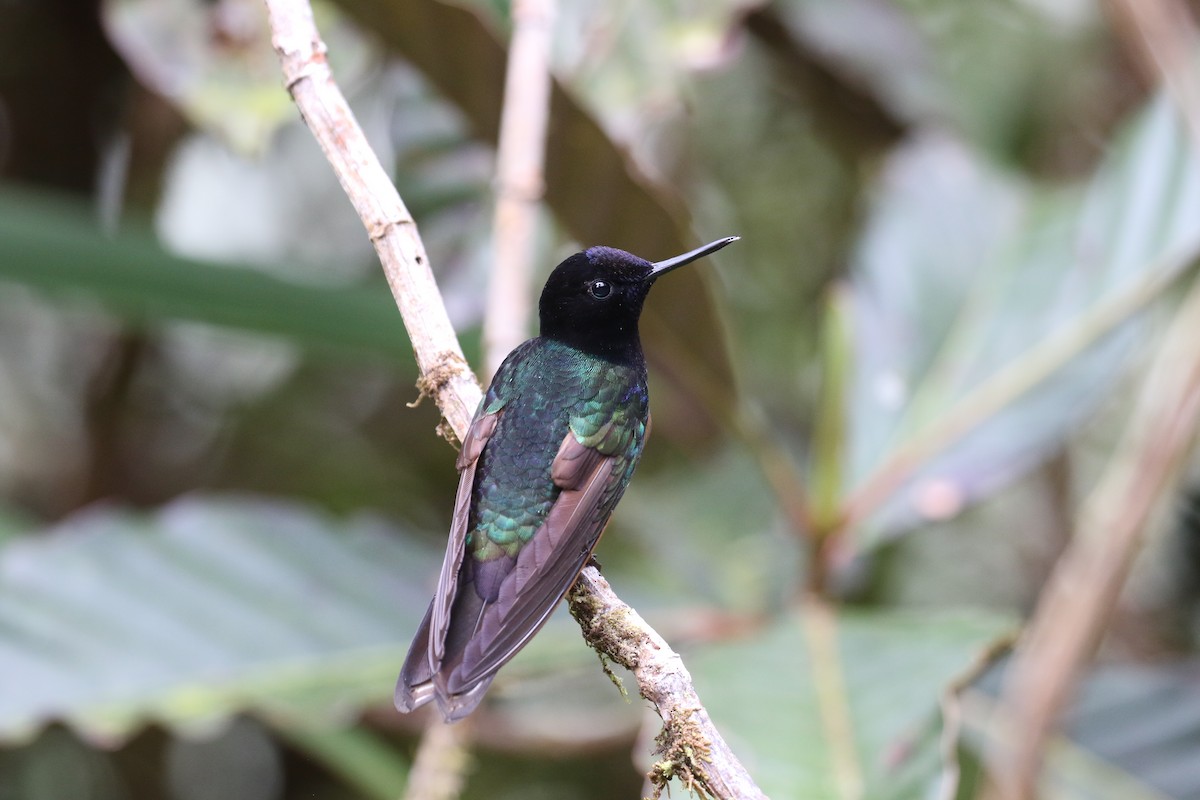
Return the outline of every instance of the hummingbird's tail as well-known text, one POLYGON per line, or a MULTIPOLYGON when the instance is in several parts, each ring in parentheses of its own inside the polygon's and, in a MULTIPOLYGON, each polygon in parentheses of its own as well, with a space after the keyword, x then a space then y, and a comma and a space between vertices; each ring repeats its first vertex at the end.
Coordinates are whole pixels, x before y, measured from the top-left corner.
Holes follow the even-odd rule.
POLYGON ((452 692, 447 685, 448 676, 462 659, 458 657, 453 664, 445 663, 439 665, 439 670, 435 673, 429 644, 432 603, 416 633, 397 682, 394 695, 394 703, 399 711, 408 713, 435 698, 446 723, 454 722, 467 716, 480 704, 494 677, 494 671, 460 691, 452 692))
POLYGON ((398 710, 405 713, 410 712, 430 701, 435 695, 435 689, 432 679, 428 649, 430 624, 432 609, 432 602, 416 633, 398 679, 394 694, 394 703, 398 710))

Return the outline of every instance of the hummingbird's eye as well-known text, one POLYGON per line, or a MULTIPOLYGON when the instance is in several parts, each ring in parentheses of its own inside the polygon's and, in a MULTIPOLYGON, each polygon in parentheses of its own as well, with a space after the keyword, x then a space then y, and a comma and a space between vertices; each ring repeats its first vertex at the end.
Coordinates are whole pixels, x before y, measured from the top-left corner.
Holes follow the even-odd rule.
POLYGON ((588 293, 593 297, 597 299, 606 299, 611 293, 612 288, 610 282, 603 280, 595 280, 590 283, 588 287, 588 293))

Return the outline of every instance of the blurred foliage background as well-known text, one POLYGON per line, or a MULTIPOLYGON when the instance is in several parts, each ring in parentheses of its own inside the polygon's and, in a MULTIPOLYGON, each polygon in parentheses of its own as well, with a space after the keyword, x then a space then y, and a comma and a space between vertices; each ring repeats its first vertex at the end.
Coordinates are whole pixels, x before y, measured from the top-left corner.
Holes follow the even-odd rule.
MULTIPOLYGON (((743 241, 657 288, 644 322, 655 417, 653 444, 598 553, 612 584, 681 651, 715 720, 766 792, 775 798, 977 797, 1003 643, 1016 632, 1073 532, 1078 504, 1121 453, 1121 435, 1200 250, 1200 162, 1176 111, 1139 73, 1102 8, 1081 0, 857 0, 561 2, 555 26, 555 77, 538 277, 579 247, 603 242, 656 260, 728 233, 743 241)), ((364 232, 283 89, 258 0, 9 0, 0 10, 0 799, 27 800, 390 798, 402 795, 424 721, 391 711, 391 685, 434 582, 457 478, 430 402, 414 407, 416 366, 364 232)), ((504 0, 330 0, 316 7, 336 75, 419 224, 453 318, 477 364, 491 221, 491 185, 510 5, 504 0)), ((1195 464, 1185 463, 1159 508, 1100 652, 1047 756, 1047 798, 1200 798, 1199 530, 1195 464)), ((470 728, 463 797, 639 797, 657 723, 641 702, 621 699, 564 611, 501 675, 470 728)))

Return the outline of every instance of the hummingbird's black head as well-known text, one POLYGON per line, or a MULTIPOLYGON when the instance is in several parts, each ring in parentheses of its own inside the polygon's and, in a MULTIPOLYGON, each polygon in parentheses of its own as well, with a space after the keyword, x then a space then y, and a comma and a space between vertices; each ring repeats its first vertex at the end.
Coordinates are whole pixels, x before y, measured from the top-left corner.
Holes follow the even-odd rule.
POLYGON ((671 259, 653 263, 625 251, 609 247, 595 246, 567 258, 554 269, 546 283, 539 302, 541 336, 562 341, 586 352, 610 358, 633 358, 641 355, 637 324, 646 297, 655 280, 666 272, 717 251, 739 237, 727 237, 671 259))

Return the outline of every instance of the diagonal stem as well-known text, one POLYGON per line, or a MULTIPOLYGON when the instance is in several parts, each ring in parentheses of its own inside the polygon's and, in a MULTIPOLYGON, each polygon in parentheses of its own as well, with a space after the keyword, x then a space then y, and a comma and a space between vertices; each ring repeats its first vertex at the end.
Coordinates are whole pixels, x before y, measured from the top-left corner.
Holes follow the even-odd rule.
POLYGON ((554 0, 516 0, 513 9, 514 28, 509 53, 497 154, 496 203, 493 226, 493 262, 489 277, 486 311, 483 326, 484 361, 489 375, 494 373, 508 352, 526 338, 531 311, 531 266, 535 253, 538 207, 544 191, 543 170, 551 85, 549 63, 555 4, 554 0))
POLYGON ((688 790, 697 790, 701 796, 733 800, 766 800, 766 796, 756 784, 713 724, 692 683, 691 677, 681 658, 656 631, 651 628, 634 609, 620 599, 596 567, 586 566, 569 594, 571 613, 579 624, 589 645, 608 658, 633 672, 641 694, 654 705, 664 725, 657 740, 662 758, 648 776, 660 794, 672 777, 678 777, 688 790))
POLYGON ((838 644, 837 620, 832 607, 818 596, 814 595, 805 600, 801 610, 801 619, 805 638, 811 657, 811 664, 822 730, 830 752, 831 767, 838 798, 842 800, 855 800, 863 795, 863 771, 849 705, 849 694, 845 681, 845 670, 842 664, 838 644))
POLYGON ((448 316, 415 223, 333 79, 327 60, 326 46, 318 34, 308 1, 267 0, 273 44, 280 58, 286 86, 363 223, 374 246, 409 335, 422 379, 421 390, 434 398, 455 435, 463 438, 482 394, 464 356, 448 316))

